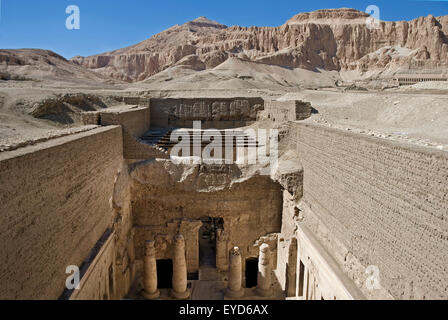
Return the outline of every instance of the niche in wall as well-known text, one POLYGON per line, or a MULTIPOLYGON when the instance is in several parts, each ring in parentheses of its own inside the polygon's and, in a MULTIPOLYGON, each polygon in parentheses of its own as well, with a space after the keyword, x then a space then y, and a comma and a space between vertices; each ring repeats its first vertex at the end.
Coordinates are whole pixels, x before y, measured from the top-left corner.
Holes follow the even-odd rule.
POLYGON ((164 260, 157 260, 157 272, 158 288, 165 289, 171 289, 172 287, 173 267, 173 263, 171 259, 168 259, 164 260))
POLYGON ((252 288, 257 286, 258 282, 258 258, 247 258, 246 261, 245 277, 246 281, 246 288, 252 288))

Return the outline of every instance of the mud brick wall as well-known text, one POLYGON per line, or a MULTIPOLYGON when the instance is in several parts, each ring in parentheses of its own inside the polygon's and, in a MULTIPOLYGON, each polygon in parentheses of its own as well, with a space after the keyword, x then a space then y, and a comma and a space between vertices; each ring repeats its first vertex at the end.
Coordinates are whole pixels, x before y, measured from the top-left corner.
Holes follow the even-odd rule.
POLYGON ((265 100, 265 109, 264 113, 267 114, 268 118, 275 122, 283 122, 301 120, 307 119, 311 116, 312 108, 310 103, 297 100, 287 101, 279 101, 265 100))
POLYGON ((101 125, 105 126, 110 125, 121 125, 125 131, 134 137, 139 137, 149 130, 150 122, 150 107, 137 107, 135 108, 120 109, 116 111, 111 110, 103 112, 101 112, 101 125))
POLYGON ((150 100, 149 98, 133 97, 123 97, 123 102, 127 104, 143 106, 149 106, 150 104, 150 100))
POLYGON ((304 223, 310 228, 347 273, 361 286, 360 275, 363 271, 352 270, 349 261, 354 256, 364 267, 375 265, 379 267, 381 285, 396 299, 448 298, 448 156, 446 152, 399 143, 310 124, 297 123, 294 127, 297 132, 297 147, 304 170, 304 200, 329 232, 321 232, 324 228, 312 224, 306 214, 304 223), (338 249, 336 243, 341 244, 338 249))
POLYGON ((89 112, 85 112, 81 113, 81 118, 84 125, 100 125, 101 121, 100 120, 100 112, 98 111, 91 111, 89 112))
MULTIPOLYGON (((101 239, 102 245, 99 252, 93 252, 94 256, 93 261, 88 262, 87 269, 80 280, 80 289, 71 291, 70 300, 105 300, 118 299, 122 298, 115 296, 116 287, 114 279, 115 278, 114 274, 116 271, 114 270, 115 258, 115 234, 111 232, 105 240, 101 239)), ((81 269, 81 275, 84 270, 81 269)))
POLYGON ((110 110, 106 112, 101 112, 101 123, 103 126, 112 125, 121 125, 123 129, 123 146, 124 148, 123 153, 125 158, 130 159, 146 159, 156 155, 157 152, 153 148, 138 141, 139 136, 140 137, 150 129, 150 111, 149 107, 139 107, 132 109, 121 109, 118 111, 114 111, 110 110))
POLYGON ((133 137, 125 132, 123 132, 124 150, 123 155, 125 159, 134 160, 146 160, 152 158, 168 159, 170 157, 169 153, 164 153, 154 147, 144 143, 133 137))
POLYGON ((57 299, 65 289, 66 267, 70 265, 80 265, 103 234, 112 225, 113 215, 110 202, 113 192, 115 178, 122 164, 122 129, 117 126, 110 126, 53 140, 13 151, 0 154, 0 299, 57 299))
POLYGON ((208 98, 186 99, 151 99, 151 127, 155 128, 178 127, 192 127, 193 121, 202 121, 202 128, 205 129, 211 128, 222 129, 228 128, 241 127, 256 120, 258 111, 263 110, 264 102, 262 98, 208 98))

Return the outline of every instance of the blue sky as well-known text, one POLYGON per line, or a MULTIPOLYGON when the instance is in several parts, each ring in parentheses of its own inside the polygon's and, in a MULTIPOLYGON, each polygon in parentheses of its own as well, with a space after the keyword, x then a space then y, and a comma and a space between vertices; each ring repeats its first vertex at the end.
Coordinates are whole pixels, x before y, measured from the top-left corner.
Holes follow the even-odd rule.
POLYGON ((335 0, 317 0, 313 1, 289 0, 228 0, 224 1, 210 0, 67 0, 0 0, 1 7, 0 18, 0 48, 40 48, 52 50, 68 58, 78 55, 86 56, 125 47, 141 41, 176 24, 181 24, 201 16, 214 20, 227 25, 256 26, 279 26, 295 14, 325 8, 334 8, 349 7, 365 11, 368 5, 376 5, 380 8, 381 20, 407 20, 430 14, 435 16, 448 15, 448 1, 386 0, 353 1, 335 0), (81 30, 66 30, 65 21, 68 16, 65 12, 67 5, 78 5, 81 13, 81 30))

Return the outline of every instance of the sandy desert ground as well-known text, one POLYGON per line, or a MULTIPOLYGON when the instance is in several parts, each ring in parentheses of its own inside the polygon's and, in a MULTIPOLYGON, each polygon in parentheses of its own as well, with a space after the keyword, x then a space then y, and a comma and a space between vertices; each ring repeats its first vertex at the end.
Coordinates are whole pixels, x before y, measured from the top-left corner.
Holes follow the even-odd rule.
MULTIPOLYGON (((29 81, 0 81, 0 149, 6 150, 22 144, 68 133, 83 129, 79 114, 83 111, 115 106, 119 103, 112 98, 117 95, 149 95, 155 97, 202 97, 259 96, 269 99, 291 100, 297 99, 311 102, 315 112, 308 121, 315 121, 326 125, 389 139, 395 139, 448 150, 448 84, 436 82, 420 84, 398 89, 362 91, 352 91, 330 86, 322 88, 313 85, 319 82, 320 73, 317 77, 309 77, 309 71, 300 73, 301 81, 306 82, 308 87, 280 87, 269 89, 262 86, 255 86, 254 81, 263 84, 262 79, 252 81, 235 78, 230 74, 243 71, 233 69, 223 72, 225 65, 212 71, 206 71, 201 75, 191 74, 193 87, 184 88, 185 78, 175 80, 166 88, 161 87, 160 74, 153 82, 147 81, 131 85, 123 84, 113 87, 102 86, 88 87, 72 85, 70 89, 56 81, 49 83, 29 81), (61 101, 60 106, 53 106, 37 117, 32 114, 41 102, 50 99, 60 99, 66 95, 77 96, 82 107, 61 101), (89 101, 89 95, 98 98, 101 102, 89 101), (218 80, 216 70, 222 71, 218 80)), ((273 67, 269 73, 259 73, 271 79, 284 77, 284 71, 276 73, 273 67)), ((252 75, 258 72, 250 69, 252 75)))
MULTIPOLYGON (((202 17, 182 25, 177 25, 134 46, 91 57, 78 57, 68 60, 53 52, 39 49, 0 50, 0 152, 52 137, 84 129, 80 120, 80 112, 113 107, 119 104, 113 97, 120 95, 162 97, 201 97, 260 96, 267 99, 298 99, 311 102, 315 112, 309 121, 389 139, 396 139, 440 149, 448 150, 448 82, 424 82, 409 86, 397 87, 391 79, 414 61, 430 66, 445 64, 446 17, 423 17, 410 22, 384 23, 385 28, 390 28, 388 35, 375 32, 374 37, 380 39, 388 38, 393 45, 381 46, 375 43, 363 43, 365 34, 355 38, 351 29, 366 28, 358 20, 365 19, 365 14, 351 9, 339 9, 297 15, 278 28, 259 27, 228 27, 202 17), (341 38, 336 56, 328 36, 328 28, 341 38), (417 31, 427 30, 428 36, 424 44, 416 40, 417 31), (399 38, 401 27, 409 31, 406 41, 399 38), (300 32, 307 34, 308 38, 302 36, 292 45, 293 35, 300 32), (316 29, 317 35, 309 35, 308 31, 316 29), (140 55, 144 62, 138 61, 140 55), (354 46, 358 51, 352 52, 354 46)), ((447 73, 447 69, 439 68, 437 72, 447 73)))

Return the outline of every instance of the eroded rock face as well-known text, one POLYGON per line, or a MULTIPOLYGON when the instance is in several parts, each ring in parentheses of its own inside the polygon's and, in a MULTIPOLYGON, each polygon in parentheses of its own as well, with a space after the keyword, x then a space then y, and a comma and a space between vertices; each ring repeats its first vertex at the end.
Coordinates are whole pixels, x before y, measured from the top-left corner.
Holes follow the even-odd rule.
POLYGON ((390 22, 381 22, 377 29, 369 29, 367 22, 368 14, 352 9, 332 9, 298 14, 279 27, 228 27, 202 17, 180 26, 177 25, 134 46, 90 57, 76 57, 71 61, 111 77, 131 82, 143 80, 177 63, 198 70, 213 68, 231 57, 243 56, 252 61, 295 68, 337 70, 366 70, 401 66, 415 63, 425 66, 435 66, 448 62, 448 16, 439 17, 427 16, 410 21, 390 22))
POLYGON ((282 186, 268 176, 263 176, 246 168, 235 165, 200 165, 174 164, 168 160, 153 160, 133 164, 129 170, 132 217, 135 232, 134 237, 135 256, 138 261, 144 258, 144 243, 148 238, 155 241, 157 259, 176 259, 175 236, 181 233, 185 238, 186 263, 188 272, 197 272, 200 266, 199 253, 199 230, 206 220, 222 221, 215 226, 220 230, 216 233, 217 239, 216 264, 220 270, 224 271, 229 269, 228 252, 234 246, 240 247, 242 260, 256 256, 260 245, 267 242, 275 251, 276 234, 281 231, 282 205, 282 186))
POLYGON ((204 192, 211 192, 228 188, 235 182, 241 179, 246 180, 242 176, 241 169, 236 165, 218 165, 212 166, 180 164, 175 165, 172 161, 166 160, 154 160, 138 164, 131 170, 131 177, 141 184, 150 184, 155 187, 167 189, 178 188, 186 192, 193 192, 197 191, 204 192))

